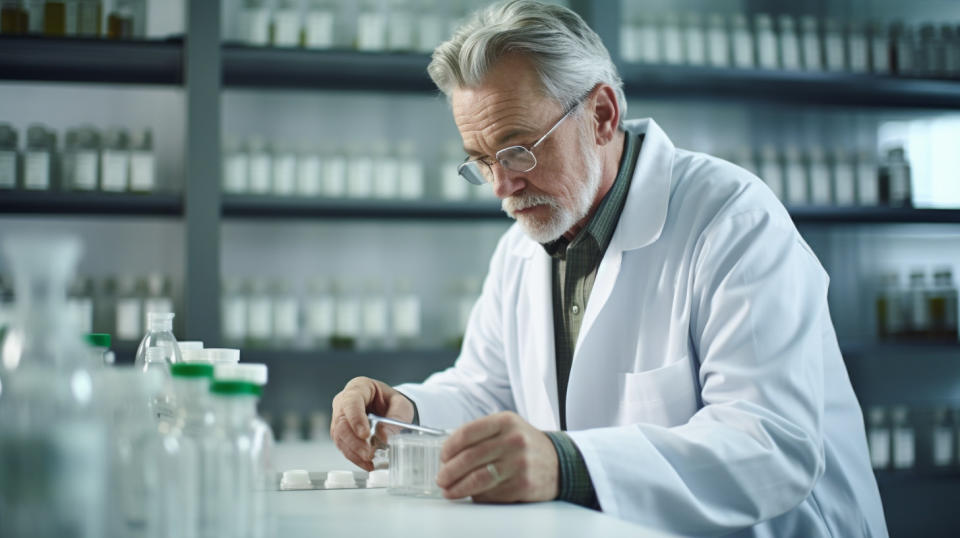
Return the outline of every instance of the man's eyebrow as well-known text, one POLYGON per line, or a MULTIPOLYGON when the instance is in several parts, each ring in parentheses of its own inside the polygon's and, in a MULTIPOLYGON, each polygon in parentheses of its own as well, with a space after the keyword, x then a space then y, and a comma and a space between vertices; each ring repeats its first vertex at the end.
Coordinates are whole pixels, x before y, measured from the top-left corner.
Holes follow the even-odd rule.
POLYGON ((505 147, 507 143, 516 138, 522 136, 531 136, 531 131, 524 129, 515 129, 508 132, 499 138, 497 142, 498 147, 505 147))

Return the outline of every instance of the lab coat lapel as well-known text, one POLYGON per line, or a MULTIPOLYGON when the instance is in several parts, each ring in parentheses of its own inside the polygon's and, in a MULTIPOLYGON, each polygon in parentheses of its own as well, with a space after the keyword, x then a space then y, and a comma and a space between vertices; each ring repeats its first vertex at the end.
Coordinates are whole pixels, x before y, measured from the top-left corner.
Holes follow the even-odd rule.
POLYGON ((540 245, 528 239, 519 251, 526 258, 518 298, 517 318, 518 330, 518 355, 519 367, 522 372, 523 399, 529 421, 541 429, 559 429, 559 408, 558 404, 551 282, 552 277, 550 258, 540 245))

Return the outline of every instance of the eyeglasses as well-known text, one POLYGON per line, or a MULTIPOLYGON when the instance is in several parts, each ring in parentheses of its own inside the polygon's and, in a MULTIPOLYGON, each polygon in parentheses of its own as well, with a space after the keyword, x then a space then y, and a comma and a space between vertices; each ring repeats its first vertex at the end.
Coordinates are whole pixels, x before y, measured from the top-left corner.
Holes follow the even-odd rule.
MULTIPOLYGON (((528 148, 521 145, 512 146, 499 150, 495 155, 495 159, 504 169, 516 172, 528 172, 536 167, 537 160, 532 150, 539 146, 585 99, 586 95, 572 105, 564 114, 547 132, 528 148)), ((468 156, 465 161, 457 167, 459 175, 474 185, 482 185, 493 180, 492 163, 482 158, 470 160, 468 156)))

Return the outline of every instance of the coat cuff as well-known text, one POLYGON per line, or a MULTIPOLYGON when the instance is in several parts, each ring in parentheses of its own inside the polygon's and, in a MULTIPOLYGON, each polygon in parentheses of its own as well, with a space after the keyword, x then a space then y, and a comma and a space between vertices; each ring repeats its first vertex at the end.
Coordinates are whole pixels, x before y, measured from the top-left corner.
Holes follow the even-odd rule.
POLYGON ((598 510, 600 509, 595 490, 583 457, 571 438, 565 432, 545 432, 553 444, 557 454, 559 466, 558 500, 566 501, 582 506, 598 510))

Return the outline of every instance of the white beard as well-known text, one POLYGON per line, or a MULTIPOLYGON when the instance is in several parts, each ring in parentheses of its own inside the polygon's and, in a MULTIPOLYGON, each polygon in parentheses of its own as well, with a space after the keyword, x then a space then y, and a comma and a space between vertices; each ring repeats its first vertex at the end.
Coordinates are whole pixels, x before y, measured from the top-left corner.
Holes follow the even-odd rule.
POLYGON ((502 200, 502 209, 509 216, 517 220, 531 239, 540 243, 548 243, 557 239, 586 217, 599 190, 602 173, 602 164, 598 154, 580 145, 587 169, 585 181, 577 183, 568 207, 564 207, 561 200, 542 194, 517 194, 502 200), (528 215, 516 215, 516 211, 539 205, 548 206, 549 215, 545 218, 528 215))

